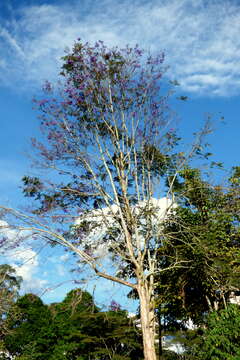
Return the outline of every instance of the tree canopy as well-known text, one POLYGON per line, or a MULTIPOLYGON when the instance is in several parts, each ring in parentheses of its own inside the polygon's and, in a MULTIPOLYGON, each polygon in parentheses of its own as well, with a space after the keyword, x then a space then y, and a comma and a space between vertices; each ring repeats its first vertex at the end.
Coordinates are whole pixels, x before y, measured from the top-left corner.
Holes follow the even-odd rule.
MULTIPOLYGON (((179 207, 175 210, 173 216, 167 219, 165 230, 172 236, 172 241, 166 252, 178 251, 180 257, 187 262, 186 268, 178 268, 165 275, 164 272, 159 283, 160 287, 161 302, 167 304, 170 298, 169 310, 173 311, 178 309, 185 319, 189 318, 198 323, 206 312, 210 312, 226 306, 232 293, 240 288, 239 276, 240 272, 239 264, 240 250, 239 211, 240 207, 239 198, 239 176, 235 167, 231 176, 225 186, 214 186, 202 179, 199 170, 193 169, 186 169, 180 175, 179 179, 183 179, 176 184, 176 192, 183 192, 184 196, 180 197, 179 207)), ((167 267, 171 257, 168 257, 167 267)))
POLYGON ((139 341, 140 335, 138 330, 125 311, 118 309, 103 312, 98 309, 94 303, 92 296, 88 293, 79 289, 75 289, 68 293, 62 302, 48 305, 43 304, 40 298, 32 294, 27 294, 19 298, 11 309, 11 312, 16 312, 18 316, 7 321, 10 332, 4 338, 4 342, 5 348, 9 354, 17 359, 31 359, 42 360, 47 358, 53 360, 67 359, 72 360, 76 359, 88 360, 89 358, 99 360, 106 360, 110 359, 121 360, 142 359, 142 349, 139 341))

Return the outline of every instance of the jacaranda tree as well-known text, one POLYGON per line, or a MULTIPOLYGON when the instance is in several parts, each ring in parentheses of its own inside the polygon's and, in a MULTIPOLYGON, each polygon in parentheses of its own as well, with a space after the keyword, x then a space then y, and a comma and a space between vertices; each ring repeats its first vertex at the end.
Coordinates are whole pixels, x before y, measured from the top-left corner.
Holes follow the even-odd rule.
MULTIPOLYGON (((182 152, 177 153, 174 149, 178 139, 170 124, 172 115, 168 105, 167 84, 162 82, 164 55, 160 54, 155 56, 147 55, 139 47, 122 49, 116 48, 109 49, 100 41, 93 46, 83 43, 79 40, 75 44, 71 52, 65 56, 62 71, 63 82, 57 92, 49 82, 44 85, 45 97, 34 102, 40 111, 41 126, 43 134, 41 141, 33 140, 33 146, 36 152, 36 165, 47 170, 48 178, 24 176, 24 195, 36 198, 37 205, 30 215, 7 209, 18 220, 13 226, 26 230, 32 237, 40 235, 52 244, 60 244, 77 256, 80 264, 87 265, 99 276, 124 285, 134 290, 139 298, 141 326, 145 360, 155 360, 155 295, 156 279, 160 272, 166 270, 157 259, 163 253, 164 245, 169 240, 161 225, 161 220, 167 217, 169 212, 175 205, 172 190, 175 177, 178 172, 186 163, 186 158, 182 152), (104 267, 103 255, 112 261, 112 266, 104 267)), ((182 261, 174 250, 171 254, 172 260, 170 268, 181 266, 182 261)), ((200 148, 195 144, 190 155, 200 148)))

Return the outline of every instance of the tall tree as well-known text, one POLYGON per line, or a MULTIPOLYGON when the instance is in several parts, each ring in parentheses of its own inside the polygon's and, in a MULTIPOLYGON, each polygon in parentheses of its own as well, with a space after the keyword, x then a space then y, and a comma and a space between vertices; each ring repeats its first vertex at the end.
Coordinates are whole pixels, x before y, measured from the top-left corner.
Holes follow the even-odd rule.
POLYGON ((22 279, 21 277, 16 275, 16 270, 7 264, 1 264, 0 267, 0 340, 7 331, 7 327, 5 322, 6 316, 9 310, 18 297, 18 293, 22 279))
MULTIPOLYGON (((160 82, 164 71, 162 54, 155 56, 147 55, 137 47, 115 48, 109 49, 100 41, 93 46, 77 41, 71 53, 65 56, 62 72, 64 83, 59 93, 55 93, 51 83, 45 83, 45 98, 35 102, 41 113, 41 124, 44 140, 40 142, 33 139, 33 145, 37 153, 37 165, 50 170, 48 182, 36 177, 23 177, 25 196, 35 197, 38 204, 30 216, 7 208, 8 212, 19 219, 13 226, 30 231, 32 236, 41 234, 51 244, 60 244, 74 253, 83 265, 87 265, 99 276, 129 287, 137 292, 140 304, 140 316, 145 360, 155 360, 155 296, 156 278, 162 270, 161 263, 157 261, 160 246, 169 240, 159 220, 167 217, 169 212, 175 205, 172 195, 173 179, 186 162, 183 152, 174 153, 174 147, 179 140, 169 124, 172 116, 167 103, 168 94, 160 95, 160 90, 167 87, 160 82), (104 261, 98 261, 103 254, 113 261, 109 271, 104 270, 104 261), (66 223, 71 223, 69 230, 66 223), (131 272, 125 271, 129 267, 131 272)), ((173 252, 171 267, 175 268, 183 264, 177 252, 173 252)), ((199 151, 199 147, 195 144, 191 152, 199 151)))
MULTIPOLYGON (((240 238, 239 215, 240 210, 239 193, 239 179, 238 168, 234 168, 229 181, 223 186, 214 186, 202 179, 199 170, 187 168, 181 174, 181 179, 176 186, 176 191, 183 192, 182 200, 172 216, 167 219, 165 230, 172 236, 172 245, 177 250, 180 256, 188 262, 188 267, 184 269, 174 269, 168 277, 160 279, 160 286, 165 284, 162 290, 164 296, 177 304, 182 305, 183 312, 193 320, 200 319, 205 312, 210 312, 226 305, 232 292, 237 291, 240 287, 239 277, 240 273, 239 263, 240 253, 240 238), (168 289, 171 294, 169 298, 168 289)), ((172 248, 168 247, 170 252, 172 248)))

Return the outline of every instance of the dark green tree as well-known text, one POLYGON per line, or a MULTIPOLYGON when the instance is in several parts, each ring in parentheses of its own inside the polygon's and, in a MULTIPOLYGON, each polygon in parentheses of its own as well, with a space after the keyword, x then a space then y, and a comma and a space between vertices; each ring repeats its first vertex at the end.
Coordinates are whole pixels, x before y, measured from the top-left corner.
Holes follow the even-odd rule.
MULTIPOLYGON (((191 342, 189 336, 186 340, 183 330, 186 330, 186 324, 190 320, 201 328, 204 323, 206 315, 214 311, 227 307, 230 298, 240 287, 240 269, 239 265, 240 253, 240 239, 239 216, 240 207, 239 190, 239 168, 235 167, 232 171, 230 178, 224 186, 214 186, 202 178, 200 171, 196 169, 187 168, 176 177, 174 185, 175 194, 179 205, 165 223, 165 230, 172 241, 167 243, 159 249, 159 260, 167 271, 160 274, 159 286, 156 290, 159 297, 159 302, 157 306, 160 320, 165 334, 179 334, 179 339, 183 344, 187 341, 191 342), (179 259, 185 262, 185 266, 172 268, 168 272, 169 265, 174 264, 176 251, 179 259)), ((193 335, 193 340, 199 341, 193 335)))
MULTIPOLYGON (((214 186, 201 179, 200 171, 193 169, 185 169, 181 174, 181 178, 176 185, 176 194, 179 199, 179 206, 165 223, 165 229, 172 238, 172 242, 167 244, 164 249, 166 258, 160 256, 159 260, 164 260, 167 268, 171 262, 173 250, 178 252, 180 258, 186 262, 186 266, 174 269, 161 275, 161 285, 159 289, 161 296, 165 296, 165 300, 161 300, 166 311, 169 300, 169 310, 182 311, 182 315, 195 321, 205 313, 225 306, 232 291, 237 291, 240 287, 239 277, 240 271, 239 265, 240 249, 239 210, 240 203, 237 188, 235 170, 226 187, 214 186)), ((164 250, 160 248, 159 253, 164 250)))
POLYGON ((51 306, 51 310, 53 314, 53 332, 58 334, 58 340, 54 348, 52 359, 57 359, 56 354, 60 352, 65 348, 65 354, 68 355, 67 359, 95 359, 103 360, 114 359, 118 360, 142 358, 142 350, 139 332, 131 320, 127 317, 127 313, 119 309, 111 309, 106 312, 102 312, 96 307, 90 294, 77 289, 69 293, 63 302, 51 306))
POLYGON ((18 359, 41 360, 45 359, 56 360, 86 360, 90 359, 95 360, 130 360, 142 358, 142 350, 139 332, 125 311, 119 310, 110 310, 106 312, 100 312, 94 303, 92 296, 88 293, 77 289, 71 291, 62 302, 49 305, 44 305, 38 297, 32 294, 28 294, 20 298, 11 310, 18 314, 17 320, 8 322, 11 332, 5 336, 4 341, 5 348, 11 356, 15 356, 18 359))
POLYGON ((48 337, 49 333, 49 326, 51 323, 51 314, 47 305, 44 305, 40 298, 33 294, 26 294, 18 299, 9 311, 9 314, 7 318, 9 333, 4 338, 4 344, 9 353, 13 356, 27 355, 31 352, 32 359, 46 359, 46 357, 50 355, 49 341, 48 337))
POLYGON ((197 337, 198 344, 189 349, 188 350, 188 359, 211 360, 238 360, 240 357, 240 309, 239 305, 229 304, 226 308, 219 311, 215 311, 208 316, 205 327, 202 331, 201 335, 197 337))
POLYGON ((18 291, 19 291, 22 279, 21 277, 16 275, 16 270, 7 264, 1 264, 0 267, 0 340, 7 330, 6 320, 6 316, 10 308, 18 297, 18 291))

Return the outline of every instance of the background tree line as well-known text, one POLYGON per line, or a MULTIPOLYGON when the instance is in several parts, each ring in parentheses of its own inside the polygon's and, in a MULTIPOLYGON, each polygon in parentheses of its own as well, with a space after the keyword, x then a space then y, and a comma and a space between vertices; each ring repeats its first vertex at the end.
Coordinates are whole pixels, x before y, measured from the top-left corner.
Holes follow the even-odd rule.
MULTIPOLYGON (((103 359, 139 359, 143 358, 142 348, 141 344, 139 331, 133 321, 133 319, 128 317, 126 311, 120 309, 120 307, 116 302, 112 301, 108 311, 101 311, 94 303, 92 296, 88 293, 80 289, 76 289, 69 292, 61 303, 44 304, 38 296, 30 293, 22 296, 18 296, 11 304, 8 309, 1 313, 1 320, 4 327, 1 328, 1 359, 55 359, 53 360, 62 359, 103 359)), ((5 293, 4 298, 8 298, 5 293)))

